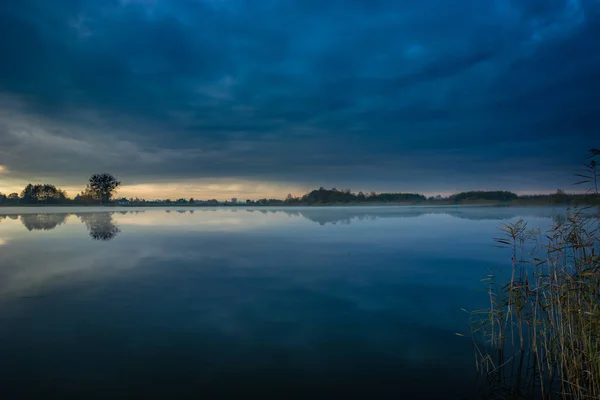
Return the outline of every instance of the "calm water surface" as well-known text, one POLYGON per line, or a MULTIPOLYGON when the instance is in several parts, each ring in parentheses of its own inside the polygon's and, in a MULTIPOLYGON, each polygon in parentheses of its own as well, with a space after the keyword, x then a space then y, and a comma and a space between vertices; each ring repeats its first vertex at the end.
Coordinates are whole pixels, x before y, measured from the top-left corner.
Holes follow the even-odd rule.
POLYGON ((507 252, 493 247, 501 223, 524 217, 533 226, 546 227, 557 210, 546 208, 489 208, 350 207, 344 208, 226 209, 130 209, 0 208, 0 398, 105 398, 161 396, 169 398, 280 396, 359 395, 379 397, 456 398, 472 396, 474 366, 472 345, 468 335, 468 316, 461 308, 470 310, 486 305, 480 278, 510 264, 507 252))

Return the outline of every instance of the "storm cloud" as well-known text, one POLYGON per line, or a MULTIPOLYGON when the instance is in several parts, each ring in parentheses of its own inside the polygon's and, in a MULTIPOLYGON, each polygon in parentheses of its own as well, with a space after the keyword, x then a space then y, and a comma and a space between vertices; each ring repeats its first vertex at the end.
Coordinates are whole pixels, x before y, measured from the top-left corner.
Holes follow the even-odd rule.
POLYGON ((397 1, 375 0, 56 0, 0 1, 0 164, 4 175, 21 181, 51 179, 62 185, 84 184, 87 174, 109 170, 126 183, 143 184, 221 180, 286 183, 300 187, 334 186, 378 190, 452 191, 466 189, 552 190, 559 186, 569 188, 580 155, 600 144, 600 0, 411 0, 397 1))

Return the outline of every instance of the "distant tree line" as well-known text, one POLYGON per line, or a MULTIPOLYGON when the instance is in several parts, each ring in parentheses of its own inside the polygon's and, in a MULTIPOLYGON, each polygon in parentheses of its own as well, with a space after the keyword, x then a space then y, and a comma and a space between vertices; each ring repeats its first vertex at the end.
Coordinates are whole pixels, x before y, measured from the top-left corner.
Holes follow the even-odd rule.
POLYGON ((354 193, 349 189, 342 190, 332 189, 326 189, 322 187, 306 194, 300 198, 294 198, 291 194, 287 196, 285 203, 292 204, 315 204, 338 203, 356 203, 375 202, 380 203, 403 202, 421 202, 426 200, 426 197, 420 194, 410 193, 378 193, 373 192, 366 194, 362 192, 354 193))
POLYGON ((497 201, 506 202, 518 199, 520 197, 516 194, 508 191, 469 191, 467 192, 463 192, 450 196, 450 200, 455 202, 472 201, 497 201))
POLYGON ((85 189, 73 199, 69 198, 65 191, 51 184, 28 184, 21 193, 11 193, 7 195, 0 193, 0 205, 4 205, 59 204, 109 204, 117 189, 122 184, 113 175, 106 173, 95 174, 90 177, 89 182, 85 189))
POLYGON ((176 200, 148 200, 140 198, 126 198, 114 199, 115 193, 122 183, 110 174, 93 174, 85 188, 71 200, 63 190, 51 184, 28 184, 21 193, 0 194, 0 205, 49 205, 56 204, 91 205, 107 204, 122 205, 141 205, 145 206, 160 205, 233 206, 245 205, 258 206, 275 206, 349 204, 466 204, 482 202, 525 204, 558 204, 593 203, 599 201, 591 194, 569 194, 559 189, 554 194, 532 195, 518 195, 509 191, 466 191, 447 196, 438 195, 429 197, 416 193, 375 193, 353 192, 349 189, 339 190, 335 188, 329 189, 321 187, 298 198, 290 194, 284 199, 265 198, 256 200, 239 201, 235 198, 225 202, 214 199, 202 200, 180 198, 176 200))

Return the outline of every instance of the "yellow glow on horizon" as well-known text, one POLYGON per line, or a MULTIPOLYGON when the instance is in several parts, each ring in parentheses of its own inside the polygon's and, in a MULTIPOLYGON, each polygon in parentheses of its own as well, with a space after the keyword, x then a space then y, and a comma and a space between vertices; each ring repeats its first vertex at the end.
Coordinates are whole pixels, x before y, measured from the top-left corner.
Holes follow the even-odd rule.
POLYGON ((8 171, 8 170, 5 166, 0 164, 0 173, 4 173, 8 171))
POLYGON ((203 182, 191 182, 155 183, 126 185, 122 186, 117 193, 117 197, 127 197, 125 198, 138 197, 148 199, 169 199, 174 200, 178 198, 208 200, 206 199, 228 200, 232 198, 237 198, 240 202, 247 199, 270 198, 285 198, 289 192, 299 197, 307 192, 308 188, 282 184, 263 182, 219 180, 221 181, 203 182))
MULTIPOLYGON (((249 199, 255 200, 261 198, 277 198, 284 199, 289 192, 296 196, 301 196, 312 189, 291 184, 285 184, 268 182, 227 179, 207 180, 194 180, 163 183, 123 184, 116 193, 115 198, 143 198, 147 200, 162 199, 168 199, 175 200, 181 198, 187 199, 192 198, 200 200, 216 199, 222 201, 236 198, 242 201, 249 199)), ((66 191, 67 195, 72 198, 78 195, 85 188, 86 182, 80 186, 62 185, 58 181, 54 182, 49 179, 32 179, 31 183, 49 182, 66 191)), ((23 189, 30 181, 20 181, 0 181, 0 192, 6 194, 15 193, 21 193, 23 189)))

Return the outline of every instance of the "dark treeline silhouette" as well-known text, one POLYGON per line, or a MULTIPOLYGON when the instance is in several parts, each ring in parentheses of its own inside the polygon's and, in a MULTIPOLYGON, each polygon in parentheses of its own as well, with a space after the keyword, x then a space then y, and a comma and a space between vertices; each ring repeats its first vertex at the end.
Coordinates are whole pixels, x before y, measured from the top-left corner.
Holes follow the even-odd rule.
POLYGON ((59 204, 67 200, 67 196, 65 192, 51 184, 35 184, 37 185, 28 184, 21 193, 20 198, 20 202, 24 204, 59 204))
POLYGON ((350 189, 342 190, 338 190, 335 188, 329 190, 322 187, 308 193, 301 198, 293 198, 290 194, 285 201, 287 203, 301 203, 308 204, 331 203, 352 203, 375 202, 381 203, 400 202, 421 202, 426 200, 426 197, 420 194, 408 193, 378 193, 373 192, 368 194, 362 192, 352 193, 350 189))
POLYGON ((286 199, 265 198, 256 200, 237 201, 199 200, 182 198, 175 200, 148 200, 141 198, 125 198, 110 200, 104 195, 96 196, 87 188, 72 199, 68 198, 63 191, 49 184, 30 185, 23 191, 24 197, 14 193, 7 196, 0 192, 0 205, 109 205, 132 206, 242 206, 287 206, 322 205, 399 204, 436 204, 440 205, 457 204, 489 203, 546 205, 561 204, 582 204, 593 203, 597 201, 597 197, 592 194, 570 194, 560 189, 554 194, 520 195, 507 191, 471 191, 454 194, 450 196, 432 196, 428 197, 417 193, 377 193, 373 192, 366 194, 362 192, 354 193, 349 190, 342 190, 321 188, 310 192, 300 197, 295 197, 290 194, 286 199))
POLYGON ((130 198, 112 199, 121 182, 110 174, 105 173, 92 175, 85 189, 71 200, 64 191, 51 184, 28 184, 20 194, 14 193, 7 195, 0 193, 0 205, 110 205, 133 206, 178 206, 183 205, 206 206, 280 206, 323 205, 398 204, 436 204, 440 205, 486 203, 547 205, 558 204, 584 204, 597 202, 597 196, 590 194, 569 194, 560 189, 553 194, 525 195, 520 196, 510 191, 470 191, 457 193, 450 196, 426 196, 416 193, 375 193, 353 192, 349 189, 342 190, 321 188, 312 191, 300 197, 296 197, 290 194, 284 199, 266 199, 239 201, 235 198, 224 202, 213 199, 208 200, 184 199, 148 200, 140 198, 130 198))
POLYGON ((77 204, 83 205, 94 204, 109 204, 117 189, 122 184, 113 175, 106 173, 94 174, 89 180, 89 182, 85 189, 72 200, 67 196, 65 191, 52 184, 28 184, 21 193, 12 193, 7 195, 0 193, 0 205, 43 205, 47 204, 52 205, 77 204))
POLYGON ((516 200, 520 197, 516 194, 508 191, 469 191, 467 192, 463 192, 450 196, 450 200, 455 202, 468 201, 509 201, 516 200))

